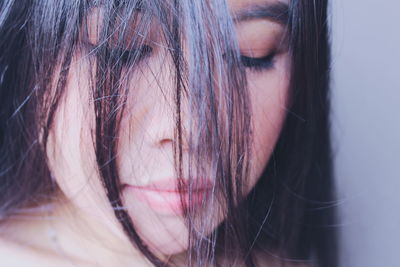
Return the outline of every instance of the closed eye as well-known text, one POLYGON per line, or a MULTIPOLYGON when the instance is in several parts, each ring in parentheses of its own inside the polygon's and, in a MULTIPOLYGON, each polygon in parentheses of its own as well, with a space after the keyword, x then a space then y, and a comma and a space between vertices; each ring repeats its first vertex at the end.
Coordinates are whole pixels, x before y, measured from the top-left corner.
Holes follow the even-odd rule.
MULTIPOLYGON (((114 47, 106 46, 105 49, 106 53, 114 60, 121 63, 122 65, 126 65, 130 62, 138 62, 149 56, 150 56, 153 51, 152 47, 148 45, 143 45, 139 47, 134 47, 129 49, 125 48, 114 47)), ((97 53, 97 52, 100 47, 96 45, 89 43, 85 43, 88 48, 90 52, 89 51, 90 54, 95 53, 93 54, 97 53)))
POLYGON ((243 55, 241 55, 241 61, 244 66, 252 70, 259 71, 270 69, 274 67, 274 61, 276 53, 274 52, 262 57, 251 57, 243 55))
POLYGON ((147 45, 143 45, 143 46, 136 48, 129 49, 121 48, 106 48, 108 49, 110 54, 113 55, 124 65, 128 64, 128 62, 134 62, 132 61, 138 62, 149 56, 152 52, 152 47, 147 45))

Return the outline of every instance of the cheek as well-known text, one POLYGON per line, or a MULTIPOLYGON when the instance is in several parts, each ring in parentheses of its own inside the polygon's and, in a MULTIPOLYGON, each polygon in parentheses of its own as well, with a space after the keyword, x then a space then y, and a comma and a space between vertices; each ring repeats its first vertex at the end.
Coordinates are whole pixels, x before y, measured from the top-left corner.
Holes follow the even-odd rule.
POLYGON ((49 167, 54 178, 63 195, 73 207, 86 214, 101 218, 112 218, 112 211, 105 195, 104 190, 100 182, 95 156, 91 131, 94 125, 94 118, 93 107, 90 103, 89 98, 89 90, 87 66, 74 62, 70 70, 65 91, 58 106, 49 135, 47 147, 47 153, 49 161, 49 167))
POLYGON ((255 73, 249 73, 248 75, 250 98, 251 96, 252 113, 253 117, 252 122, 253 138, 250 183, 252 187, 256 183, 267 164, 279 136, 286 114, 288 97, 289 77, 288 72, 289 68, 285 56, 278 60, 274 69, 265 72, 255 73))
POLYGON ((88 184, 88 179, 85 177, 90 165, 88 157, 81 153, 81 146, 88 147, 89 143, 87 139, 90 135, 88 129, 84 126, 84 114, 88 114, 84 110, 82 97, 79 92, 78 80, 75 71, 71 70, 67 85, 65 89, 65 93, 62 97, 55 115, 49 137, 47 148, 50 168, 55 179, 65 195, 70 199, 77 195, 79 191, 85 188, 85 184, 88 184))

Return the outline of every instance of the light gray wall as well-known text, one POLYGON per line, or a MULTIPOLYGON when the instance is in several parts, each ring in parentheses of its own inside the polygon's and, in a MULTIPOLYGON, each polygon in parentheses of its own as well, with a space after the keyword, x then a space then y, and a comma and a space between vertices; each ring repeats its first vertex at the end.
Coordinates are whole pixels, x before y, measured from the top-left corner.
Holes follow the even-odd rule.
POLYGON ((331 0, 332 11, 333 43, 333 113, 332 120, 334 137, 335 165, 339 195, 340 222, 342 263, 342 267, 400 267, 400 65, 400 0, 331 0))

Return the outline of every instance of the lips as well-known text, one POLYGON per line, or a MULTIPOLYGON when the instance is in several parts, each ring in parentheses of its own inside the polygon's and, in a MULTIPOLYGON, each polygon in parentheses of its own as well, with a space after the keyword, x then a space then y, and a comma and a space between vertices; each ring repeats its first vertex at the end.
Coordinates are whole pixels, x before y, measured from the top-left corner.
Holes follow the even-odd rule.
POLYGON ((167 215, 183 215, 183 210, 182 203, 187 207, 190 205, 192 207, 200 206, 211 190, 213 185, 210 179, 204 179, 196 180, 192 185, 192 190, 191 198, 189 198, 189 184, 187 180, 183 180, 180 192, 178 189, 177 179, 164 179, 145 185, 126 185, 124 188, 124 193, 131 194, 134 199, 144 204, 157 213, 167 215))

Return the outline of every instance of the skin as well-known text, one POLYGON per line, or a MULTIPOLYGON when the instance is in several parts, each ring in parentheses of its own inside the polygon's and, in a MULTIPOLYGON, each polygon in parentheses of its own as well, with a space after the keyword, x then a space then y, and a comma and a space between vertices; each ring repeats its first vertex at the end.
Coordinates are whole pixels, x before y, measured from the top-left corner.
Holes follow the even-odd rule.
MULTIPOLYGON (((71 262, 80 266, 131 266, 132 262, 137 266, 151 266, 130 243, 120 227, 107 200, 96 169, 91 133, 93 126, 93 106, 86 104, 91 102, 87 92, 89 63, 79 52, 74 58, 68 79, 67 92, 62 100, 55 118, 55 125, 51 132, 47 152, 50 160, 49 166, 63 194, 49 213, 37 212, 37 218, 49 215, 49 220, 26 218, 12 218, 2 226, 2 232, 7 233, 0 240, 0 255, 14 255, 29 263, 37 262, 39 266, 69 266, 71 262)), ((173 117, 172 92, 174 88, 169 63, 161 57, 156 57, 148 62, 148 68, 132 79, 131 83, 136 85, 135 95, 128 95, 126 112, 121 122, 121 131, 119 137, 117 161, 122 183, 141 186, 166 177, 175 177, 173 161, 174 125, 173 117), (156 106, 153 99, 158 99, 156 106), (163 85, 161 91, 159 85, 163 85)), ((284 33, 284 26, 267 19, 259 19, 241 22, 236 25, 238 39, 242 55, 254 57, 263 57, 277 49, 273 68, 259 71, 247 69, 253 121, 253 154, 246 194, 255 185, 267 163, 278 138, 286 114, 289 80, 289 57, 287 51, 280 46, 284 33)), ((126 207, 142 237, 159 257, 167 259, 173 255, 185 255, 187 232, 182 217, 178 214, 161 214, 144 203, 136 201, 135 195, 126 191, 122 192, 126 207)), ((231 10, 234 13, 250 4, 273 2, 278 0, 228 0, 231 10)), ((217 218, 210 227, 209 232, 223 220, 223 215, 217 218)))

